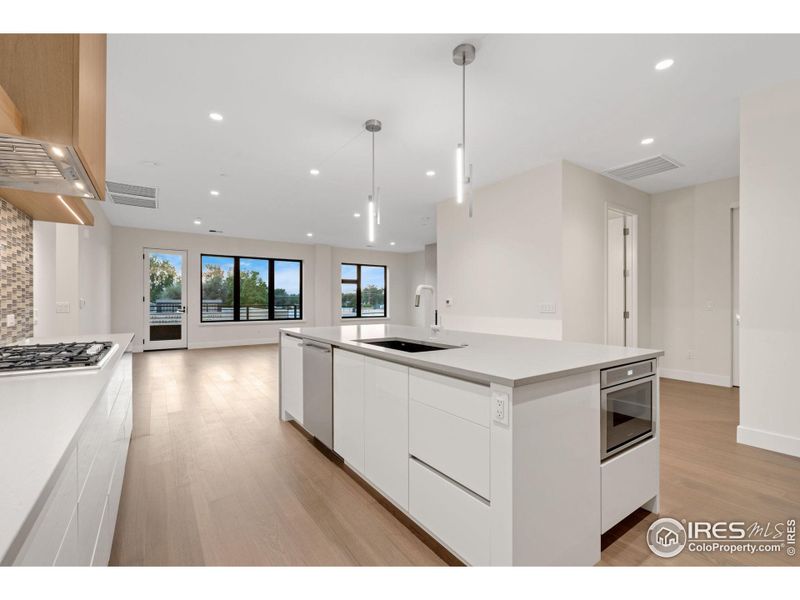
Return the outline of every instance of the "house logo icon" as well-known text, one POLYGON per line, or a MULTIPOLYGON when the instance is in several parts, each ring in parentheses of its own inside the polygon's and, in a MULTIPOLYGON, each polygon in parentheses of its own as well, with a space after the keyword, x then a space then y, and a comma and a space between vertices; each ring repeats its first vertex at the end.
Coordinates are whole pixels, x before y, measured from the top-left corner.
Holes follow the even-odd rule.
POLYGON ((683 525, 677 520, 670 518, 662 518, 655 521, 648 530, 647 535, 647 543, 653 553, 662 558, 670 558, 679 554, 686 545, 687 537, 686 531, 683 525))

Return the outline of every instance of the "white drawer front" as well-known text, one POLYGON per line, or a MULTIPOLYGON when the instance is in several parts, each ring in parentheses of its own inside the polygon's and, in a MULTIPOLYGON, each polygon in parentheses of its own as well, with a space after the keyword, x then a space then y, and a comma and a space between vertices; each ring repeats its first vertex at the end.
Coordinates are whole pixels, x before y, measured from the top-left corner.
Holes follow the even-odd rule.
POLYGON ((491 411, 490 390, 488 386, 484 386, 441 375, 415 369, 410 369, 409 386, 409 399, 428 405, 488 428, 491 423, 491 411))
POLYGON ((65 534, 55 560, 54 565, 59 566, 80 566, 78 552, 78 529, 77 506, 75 506, 65 534))
POLYGON ((490 513, 489 506, 483 502, 412 458, 409 462, 410 483, 409 488, 409 512, 416 520, 469 565, 489 565, 491 560, 490 533, 490 513))
POLYGON ((651 439, 609 459, 601 465, 601 515, 601 530, 605 532, 659 493, 659 464, 658 439, 651 439))
POLYGON ((409 444, 409 453, 486 499, 491 498, 490 467, 490 429, 430 406, 411 400, 410 405, 409 444))
POLYGON ((92 566, 108 566, 115 527, 116 513, 112 505, 110 497, 107 501, 104 507, 102 518, 91 563, 92 566))
POLYGON ((64 466, 63 470, 48 497, 42 510, 24 544, 14 564, 18 565, 41 566, 48 566, 54 563, 60 546, 67 530, 77 502, 77 477, 76 454, 73 450, 64 466))

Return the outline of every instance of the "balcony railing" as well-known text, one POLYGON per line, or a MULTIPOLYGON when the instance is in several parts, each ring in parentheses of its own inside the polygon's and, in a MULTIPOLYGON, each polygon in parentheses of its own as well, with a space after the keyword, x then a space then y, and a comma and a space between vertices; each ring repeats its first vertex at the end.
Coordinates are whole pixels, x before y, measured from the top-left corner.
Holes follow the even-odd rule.
MULTIPOLYGON (((178 302, 150 303, 149 315, 150 325, 172 325, 180 323, 182 316, 181 309, 183 305, 178 302)), ((217 303, 201 303, 202 322, 234 321, 234 308, 217 303)), ((260 305, 249 305, 240 307, 240 321, 265 320, 269 319, 269 309, 266 304, 260 305)), ((275 320, 300 319, 300 304, 295 304, 275 306, 275 320)))

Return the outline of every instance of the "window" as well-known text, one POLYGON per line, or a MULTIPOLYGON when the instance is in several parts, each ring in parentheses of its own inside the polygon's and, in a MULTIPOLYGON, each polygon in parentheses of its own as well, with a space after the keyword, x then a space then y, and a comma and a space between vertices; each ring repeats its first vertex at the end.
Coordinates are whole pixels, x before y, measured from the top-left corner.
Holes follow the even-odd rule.
POLYGON ((386 267, 374 265, 341 264, 341 318, 353 318, 386 317, 386 267))
POLYGON ((246 257, 201 255, 201 322, 224 322, 302 319, 302 261, 246 257))

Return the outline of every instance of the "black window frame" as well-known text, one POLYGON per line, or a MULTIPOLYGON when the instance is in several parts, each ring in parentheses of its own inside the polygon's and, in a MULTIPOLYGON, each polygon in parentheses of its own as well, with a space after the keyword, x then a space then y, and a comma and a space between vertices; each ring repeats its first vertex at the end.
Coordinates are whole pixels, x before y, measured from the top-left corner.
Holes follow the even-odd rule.
POLYGON ((200 323, 259 323, 275 321, 299 321, 303 319, 304 302, 303 297, 303 260, 297 259, 276 258, 234 255, 201 253, 200 268, 200 323), (203 320, 203 262, 204 257, 217 258, 228 258, 234 260, 233 275, 233 318, 228 320, 210 319, 212 320, 203 320), (268 319, 241 319, 240 285, 240 259, 268 261, 268 319), (299 316, 295 318, 275 318, 274 270, 276 262, 284 262, 297 263, 299 267, 299 316))
POLYGON ((386 265, 369 264, 346 262, 342 262, 339 269, 340 277, 340 291, 343 284, 355 284, 356 288, 356 315, 346 316, 342 314, 341 300, 339 309, 340 313, 340 318, 345 320, 356 319, 375 319, 388 318, 388 269, 386 265), (372 315, 362 316, 361 293, 361 267, 382 268, 384 276, 384 309, 382 315, 372 315), (346 279, 340 274, 344 266, 356 266, 356 279, 346 279))

